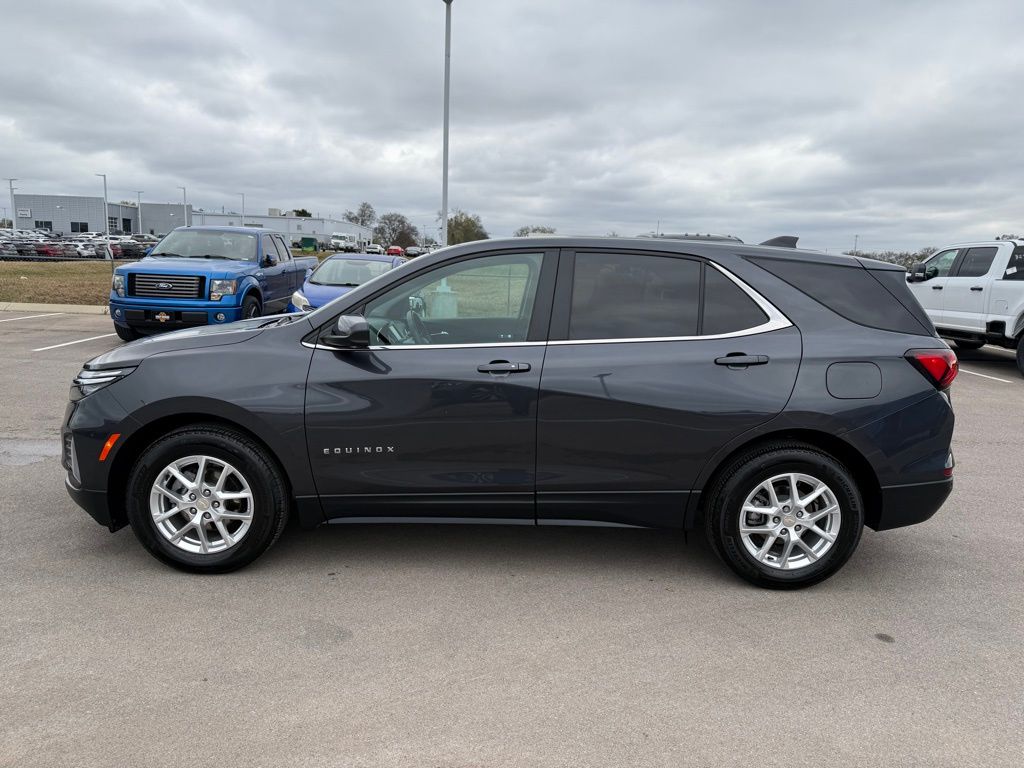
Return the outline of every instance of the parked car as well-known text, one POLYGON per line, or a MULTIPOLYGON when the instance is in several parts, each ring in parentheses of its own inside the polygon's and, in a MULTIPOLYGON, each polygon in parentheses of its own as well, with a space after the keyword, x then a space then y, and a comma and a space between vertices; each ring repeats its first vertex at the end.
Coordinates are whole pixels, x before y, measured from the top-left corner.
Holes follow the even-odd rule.
POLYGON ((399 246, 393 245, 388 247, 385 251, 386 255, 397 256, 401 257, 405 255, 404 249, 399 246))
POLYGON ((281 235, 242 227, 193 227, 174 229, 141 261, 117 267, 113 276, 109 310, 118 337, 131 341, 141 335, 179 328, 221 324, 285 310, 292 295, 319 261, 315 256, 294 259, 281 235))
POLYGON ((37 255, 49 258, 64 256, 64 249, 59 243, 43 241, 35 244, 34 248, 37 255))
POLYGON ((405 263, 405 259, 401 257, 364 254, 339 254, 327 258, 309 275, 301 287, 292 295, 288 308, 288 312, 312 311, 366 282, 387 272, 405 263))
POLYGON ((405 249, 405 256, 409 258, 414 258, 424 254, 426 252, 423 248, 416 246, 411 246, 405 249))
POLYGON ((881 531, 931 518, 951 491, 953 411, 947 391, 957 372, 956 360, 909 291, 901 268, 867 259, 733 243, 617 238, 538 238, 477 242, 440 250, 364 284, 316 311, 181 332, 117 348, 88 362, 75 380, 63 432, 66 485, 73 498, 111 532, 129 524, 146 550, 170 565, 194 572, 227 572, 253 561, 277 539, 291 515, 303 525, 436 520, 541 525, 616 525, 704 529, 716 553, 741 577, 761 586, 793 589, 835 574, 856 549, 864 525, 881 531))
POLYGON ((1024 240, 999 240, 959 244, 942 248, 927 260, 914 266, 907 278, 910 288, 941 335, 953 341, 959 349, 973 350, 989 344, 1015 350, 1018 369, 1024 376, 1024 240))
POLYGON ((366 245, 364 249, 366 253, 384 255, 385 253, 384 248, 378 244, 371 243, 366 245))

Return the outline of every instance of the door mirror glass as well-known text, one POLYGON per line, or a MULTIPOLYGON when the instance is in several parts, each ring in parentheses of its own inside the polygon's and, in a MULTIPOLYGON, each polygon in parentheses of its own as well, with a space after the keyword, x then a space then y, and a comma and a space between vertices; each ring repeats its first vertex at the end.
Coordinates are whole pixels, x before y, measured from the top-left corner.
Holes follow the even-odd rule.
POLYGON ((907 278, 908 282, 922 282, 928 279, 927 266, 924 262, 913 264, 907 278))
POLYGON ((367 348, 370 344, 370 338, 369 327, 366 321, 362 316, 354 315, 340 315, 333 328, 321 337, 321 344, 342 349, 350 349, 367 348))

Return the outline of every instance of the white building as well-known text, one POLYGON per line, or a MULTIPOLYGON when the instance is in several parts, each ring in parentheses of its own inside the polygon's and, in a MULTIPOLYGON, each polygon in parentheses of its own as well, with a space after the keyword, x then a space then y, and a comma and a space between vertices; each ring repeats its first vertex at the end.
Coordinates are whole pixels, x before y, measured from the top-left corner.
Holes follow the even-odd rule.
POLYGON ((284 234, 289 243, 297 243, 304 237, 316 237, 318 241, 326 243, 333 232, 341 232, 355 235, 360 245, 372 242, 372 229, 343 220, 328 218, 308 218, 285 214, 275 215, 279 209, 271 209, 267 215, 254 215, 247 213, 243 218, 240 214, 232 212, 221 213, 194 209, 192 213, 191 222, 193 226, 245 226, 263 228, 284 234))

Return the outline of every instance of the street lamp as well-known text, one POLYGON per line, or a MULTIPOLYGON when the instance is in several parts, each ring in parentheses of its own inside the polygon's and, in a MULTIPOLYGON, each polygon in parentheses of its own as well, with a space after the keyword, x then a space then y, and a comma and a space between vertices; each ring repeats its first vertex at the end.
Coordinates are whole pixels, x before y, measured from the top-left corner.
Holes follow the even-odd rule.
POLYGON ((444 75, 444 105, 443 128, 443 170, 442 193, 442 228, 441 243, 442 247, 447 246, 448 242, 448 198, 449 134, 450 74, 451 24, 451 5, 454 0, 443 0, 446 6, 445 56, 444 75))
POLYGON ((12 233, 16 226, 16 210, 14 196, 15 187, 12 184, 19 179, 14 178, 8 178, 6 179, 9 183, 10 196, 11 214, 11 225, 12 233))
POLYGON ((109 207, 107 191, 107 178, 106 174, 97 173, 95 175, 103 178, 104 200, 104 214, 105 234, 108 239, 110 234, 109 227, 109 207))
POLYGON ((245 227, 245 193, 235 193, 240 195, 241 199, 241 226, 245 227))
POLYGON ((138 235, 143 233, 142 219, 141 200, 141 194, 145 191, 136 191, 137 197, 137 206, 138 228, 138 235))
POLYGON ((183 194, 183 221, 185 226, 188 226, 188 217, 187 198, 186 187, 182 186, 177 187, 182 190, 183 194))

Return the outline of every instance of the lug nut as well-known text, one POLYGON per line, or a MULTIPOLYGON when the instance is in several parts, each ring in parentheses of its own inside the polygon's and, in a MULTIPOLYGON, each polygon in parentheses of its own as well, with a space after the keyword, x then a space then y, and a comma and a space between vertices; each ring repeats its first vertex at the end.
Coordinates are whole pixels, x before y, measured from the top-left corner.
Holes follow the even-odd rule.
POLYGON ((802 526, 800 525, 796 525, 795 528, 796 531, 800 531, 802 530, 802 526))
POLYGON ((783 507, 782 510, 784 513, 788 513, 790 510, 790 506, 787 505, 783 507))
POLYGON ((780 522, 780 518, 777 516, 775 517, 773 517, 773 522, 774 524, 778 524, 780 522))
POLYGON ((203 496, 207 497, 211 495, 211 493, 209 489, 207 489, 203 491, 203 496))
POLYGON ((802 518, 804 516, 804 512, 803 511, 799 511, 795 514, 798 518, 802 518))
POLYGON ((203 514, 204 519, 208 520, 212 519, 211 513, 207 512, 203 514))
POLYGON ((220 503, 218 501, 214 501, 213 503, 213 507, 215 508, 219 508, 220 507, 220 503))
POLYGON ((193 508, 190 508, 190 513, 196 513, 196 511, 197 511, 195 507, 191 507, 193 508))
POLYGON ((780 535, 785 536, 788 534, 788 530, 785 528, 784 528, 780 531, 780 535))
POLYGON ((196 500, 196 495, 194 494, 190 494, 188 498, 192 501, 196 500))

